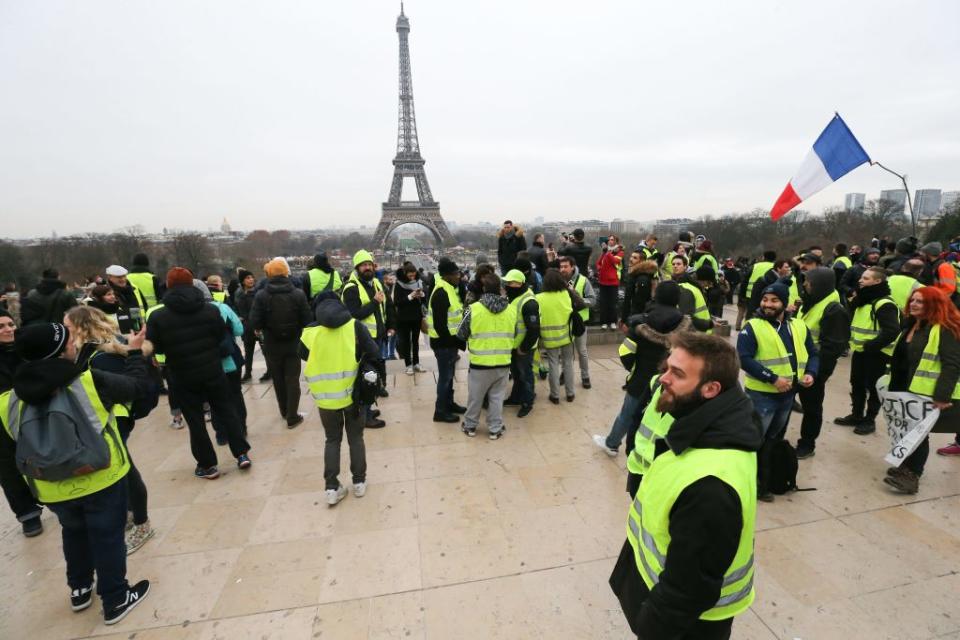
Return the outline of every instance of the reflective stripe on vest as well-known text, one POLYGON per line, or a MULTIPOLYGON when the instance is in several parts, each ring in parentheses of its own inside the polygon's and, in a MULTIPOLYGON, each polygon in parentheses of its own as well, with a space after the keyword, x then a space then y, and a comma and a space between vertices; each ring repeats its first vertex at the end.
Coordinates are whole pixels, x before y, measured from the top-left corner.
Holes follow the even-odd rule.
POLYGON ((434 324, 432 301, 437 292, 441 290, 446 292, 449 305, 447 312, 447 330, 450 335, 455 336, 463 317, 463 306, 458 292, 456 288, 437 274, 435 280, 435 284, 429 300, 427 318, 428 332, 428 336, 432 338, 439 338, 439 335, 436 331, 434 324))
MULTIPOLYGON (((575 291, 583 298, 587 279, 583 275, 578 273, 576 282, 574 284, 575 291)), ((586 322, 589 320, 589 308, 585 308, 578 311, 582 319, 586 322)))
POLYGON ((138 290, 141 298, 145 305, 145 311, 157 305, 158 302, 154 285, 154 274, 148 272, 132 273, 127 273, 127 278, 134 288, 138 290))
POLYGON ((341 287, 341 283, 339 273, 335 271, 328 273, 320 269, 315 268, 308 271, 310 286, 310 295, 312 299, 321 292, 327 290, 339 291, 341 287))
POLYGON ((655 457, 656 447, 656 441, 664 439, 673 423, 674 419, 672 415, 658 411, 656 407, 661 394, 662 387, 658 385, 660 376, 655 376, 651 381, 651 388, 655 390, 643 414, 635 436, 634 447, 627 459, 627 468, 630 473, 641 475, 646 474, 655 457))
MULTIPOLYGON (((942 372, 939 352, 941 325, 933 325, 930 330, 928 339, 923 351, 920 362, 909 385, 909 391, 932 398, 938 380, 942 372)), ((960 400, 960 379, 952 391, 951 400, 960 400)))
POLYGON ((470 364, 488 367, 495 366, 506 366, 510 364, 516 326, 516 308, 509 304, 502 312, 494 313, 489 310, 480 302, 476 302, 470 305, 470 335, 467 342, 470 364))
POLYGON ((340 327, 332 328, 317 325, 305 328, 301 336, 301 342, 310 351, 304 373, 311 394, 318 408, 330 410, 339 410, 352 405, 352 394, 360 363, 356 358, 356 320, 352 319, 340 327))
MULTIPOLYGON (((110 465, 106 468, 68 479, 54 482, 24 477, 39 502, 63 502, 95 493, 112 485, 126 476, 130 466, 129 459, 117 429, 115 415, 106 409, 97 393, 91 371, 85 370, 68 386, 63 388, 63 392, 71 393, 78 401, 91 425, 105 438, 110 455, 110 465)), ((19 424, 23 403, 12 390, 0 395, 0 418, 12 439, 16 441, 19 435, 19 424)))
POLYGON ((820 325, 825 309, 833 302, 840 303, 840 297, 838 292, 835 290, 819 301, 808 310, 802 309, 798 317, 804 323, 811 335, 813 341, 815 345, 819 346, 820 329, 820 325))
MULTIPOLYGON (((794 354, 797 364, 797 371, 793 370, 787 350, 780 335, 770 322, 764 319, 754 318, 746 323, 752 328, 757 344, 757 349, 754 359, 760 364, 779 376, 790 379, 800 379, 804 376, 809 354, 806 349, 807 328, 803 322, 795 319, 787 320, 793 344, 794 354)), ((746 374, 744 386, 751 390, 769 393, 781 393, 774 385, 746 374)))
POLYGON ((743 523, 735 557, 725 572, 718 600, 711 608, 701 614, 702 620, 724 620, 747 610, 754 599, 753 579, 754 569, 754 537, 756 510, 756 453, 730 449, 697 449, 691 448, 678 455, 669 450, 656 458, 649 468, 630 508, 627 525, 627 537, 632 547, 637 568, 649 590, 659 583, 659 576, 666 564, 670 549, 670 513, 679 495, 688 487, 704 477, 713 476, 727 484, 737 492, 741 505, 743 523))
POLYGON ((535 296, 540 307, 541 323, 541 344, 546 349, 559 348, 570 343, 571 339, 569 327, 570 314, 572 313, 572 303, 570 295, 566 290, 557 292, 542 292, 535 296))
POLYGON ((753 288, 756 282, 760 279, 774 266, 772 262, 759 262, 754 264, 748 279, 748 283, 746 291, 747 298, 749 299, 752 295, 753 288))
MULTIPOLYGON (((514 348, 518 348, 522 342, 526 335, 526 323, 521 310, 528 300, 536 299, 529 286, 521 295, 511 302, 511 306, 513 306, 516 313, 516 325, 514 342, 513 344, 514 348)), ((535 343, 532 348, 537 348, 535 343)))
MULTIPOLYGON (((682 282, 679 286, 692 294, 694 298, 694 310, 692 316, 694 319, 711 321, 711 317, 703 293, 700 288, 693 284, 688 282, 682 282)), ((706 331, 707 334, 713 334, 712 328, 706 331)))
MULTIPOLYGON (((849 345, 851 350, 857 352, 863 351, 864 344, 876 338, 880 333, 875 313, 884 305, 897 305, 888 296, 879 299, 871 304, 858 307, 854 312, 850 328, 851 332, 849 345)), ((891 356, 898 340, 894 340, 890 344, 883 348, 882 352, 891 356)))
MULTIPOLYGON (((359 277, 355 270, 344 286, 340 296, 342 301, 347 289, 352 286, 357 286, 361 307, 371 303, 371 298, 368 293, 366 287, 361 285, 359 277)), ((367 328, 372 338, 376 339, 378 335, 377 321, 375 312, 371 312, 370 314, 358 320, 367 328)), ((384 302, 378 305, 380 309, 382 321, 386 322, 386 307, 384 302)), ((378 280, 375 278, 371 281, 373 286, 375 293, 383 290, 378 280)))

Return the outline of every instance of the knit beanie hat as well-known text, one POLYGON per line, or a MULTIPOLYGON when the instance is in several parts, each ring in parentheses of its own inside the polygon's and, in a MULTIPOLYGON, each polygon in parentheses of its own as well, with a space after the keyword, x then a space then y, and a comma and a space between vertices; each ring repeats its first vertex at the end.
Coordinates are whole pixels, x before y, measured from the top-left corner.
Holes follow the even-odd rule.
POLYGON ((931 242, 919 248, 921 252, 932 257, 938 257, 943 251, 942 244, 939 242, 931 242))
POLYGON ((167 272, 166 282, 167 288, 172 288, 176 286, 188 285, 192 285, 194 277, 192 272, 188 269, 181 267, 173 267, 167 272))
POLYGON ((454 274, 459 272, 459 269, 455 262, 448 258, 444 257, 438 261, 438 272, 441 276, 454 274))
POLYGON ((63 324, 57 323, 43 323, 30 325, 17 330, 15 334, 15 350, 24 360, 31 361, 51 359, 58 357, 64 350, 69 339, 69 332, 63 324))
POLYGON ((700 245, 700 249, 703 251, 712 251, 712 241, 708 240, 704 240, 700 245))
POLYGON ((680 299, 680 287, 675 281, 665 281, 657 285, 654 295, 654 300, 659 304, 664 306, 677 307, 680 299))
POLYGON ((264 271, 268 277, 274 277, 289 276, 289 268, 285 262, 275 258, 264 265, 264 271))
POLYGON ((712 267, 708 265, 704 265, 696 270, 695 278, 699 281, 711 281, 711 282, 716 280, 716 273, 712 267))
POLYGON ((352 263, 354 268, 365 262, 375 263, 373 255, 369 252, 365 250, 361 249, 356 252, 353 258, 352 263))
POLYGON ((243 269, 238 269, 238 279, 241 283, 249 276, 253 277, 253 273, 247 270, 243 269))
POLYGON ((778 281, 770 285, 763 289, 762 294, 765 295, 770 294, 775 295, 780 299, 784 306, 790 305, 789 296, 789 290, 786 284, 778 281))
POLYGON ((149 267, 149 259, 147 255, 143 253, 138 253, 133 257, 132 262, 133 266, 140 267, 149 267))

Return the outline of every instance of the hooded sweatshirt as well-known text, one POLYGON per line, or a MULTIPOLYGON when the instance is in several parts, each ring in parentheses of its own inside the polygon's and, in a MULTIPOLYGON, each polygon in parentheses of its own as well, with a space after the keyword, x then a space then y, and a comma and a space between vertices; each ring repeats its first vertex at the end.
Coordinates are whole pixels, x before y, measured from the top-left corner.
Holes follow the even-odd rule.
MULTIPOLYGON (((504 311, 509 305, 509 300, 504 296, 498 294, 488 293, 484 293, 478 301, 481 304, 492 313, 498 314, 504 311)), ((463 318, 457 333, 457 338, 465 342, 468 340, 471 334, 471 309, 469 306, 465 308, 463 318)), ((477 365, 471 362, 469 368, 478 369, 486 369, 509 368, 509 364, 504 365, 490 366, 477 365)))
POLYGON ((879 335, 863 345, 863 353, 879 353, 885 347, 892 343, 900 335, 900 313, 896 304, 885 304, 881 306, 873 306, 880 298, 891 296, 888 282, 882 282, 871 286, 859 289, 856 295, 850 303, 850 311, 851 319, 860 306, 871 305, 876 319, 879 335))
POLYGON ((47 322, 62 322, 64 314, 72 307, 78 304, 77 299, 66 291, 66 283, 54 278, 43 278, 34 291, 30 291, 26 298, 21 302, 21 326, 47 322))
MULTIPOLYGON (((321 301, 317 306, 315 312, 316 321, 308 326, 323 326, 329 328, 337 328, 342 326, 353 317, 344 304, 337 298, 328 298, 321 301)), ((365 358, 372 363, 379 358, 380 351, 377 344, 370 335, 366 327, 360 322, 355 322, 355 329, 357 337, 355 357, 359 361, 365 358)), ((298 344, 298 353, 300 358, 305 361, 309 360, 310 350, 301 340, 298 344)))
MULTIPOLYGON (((644 638, 680 638, 693 626, 703 612, 713 607, 719 597, 725 572, 735 557, 743 524, 741 503, 736 490, 714 476, 707 476, 688 486, 678 497, 671 511, 669 530, 671 540, 665 566, 654 589, 648 589, 639 572, 631 545, 626 541, 610 580, 610 585, 617 596, 633 632, 644 638)), ((688 448, 732 449, 751 452, 758 451, 763 440, 762 430, 749 399, 738 385, 693 409, 673 415, 675 419, 665 439, 657 442, 656 456, 669 449, 680 457, 688 448)), ((633 434, 628 434, 628 448, 632 447, 633 434)))
MULTIPOLYGON (((833 302, 826 307, 821 318, 818 347, 820 356, 819 379, 824 382, 832 375, 838 359, 848 347, 850 331, 850 316, 840 302, 833 302)), ((805 273, 806 281, 810 283, 811 292, 802 294, 803 310, 810 309, 836 289, 836 280, 832 268, 819 267, 805 273)))

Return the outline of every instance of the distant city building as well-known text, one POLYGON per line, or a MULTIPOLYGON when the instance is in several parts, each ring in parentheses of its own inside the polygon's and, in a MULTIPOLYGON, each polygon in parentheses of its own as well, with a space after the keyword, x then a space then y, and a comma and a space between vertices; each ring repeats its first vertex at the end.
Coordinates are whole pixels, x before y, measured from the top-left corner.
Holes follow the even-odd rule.
POLYGON ((955 208, 960 200, 960 191, 946 191, 942 193, 941 200, 941 211, 945 213, 949 212, 955 208))
POLYGON ((223 234, 230 234, 232 230, 230 225, 226 217, 224 217, 220 229, 223 234))
POLYGON ((660 244, 665 247, 669 245, 672 249, 672 244, 675 242, 680 231, 691 230, 695 221, 688 218, 671 218, 667 219, 655 220, 653 227, 653 233, 658 236, 660 244))
POLYGON ((914 206, 914 210, 918 219, 932 218, 939 216, 941 205, 941 189, 919 189, 915 191, 914 206))
POLYGON ((902 214, 906 213, 906 204, 907 192, 903 189, 898 189, 894 190, 884 190, 880 192, 879 200, 891 203, 893 207, 893 211, 902 214))
POLYGON ((849 193, 845 195, 844 208, 847 211, 861 211, 864 207, 866 194, 862 193, 849 193))
POLYGON ((614 219, 609 226, 610 232, 619 235, 631 234, 634 235, 639 234, 642 230, 642 223, 638 221, 630 220, 614 219))

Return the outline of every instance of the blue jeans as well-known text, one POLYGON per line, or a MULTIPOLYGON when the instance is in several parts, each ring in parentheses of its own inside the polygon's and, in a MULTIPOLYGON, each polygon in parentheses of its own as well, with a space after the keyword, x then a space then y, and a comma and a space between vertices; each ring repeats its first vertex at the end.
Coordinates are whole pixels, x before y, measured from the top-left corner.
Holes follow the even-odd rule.
POLYGON ((434 353, 437 360, 438 371, 437 376, 437 395, 435 406, 435 413, 450 413, 454 399, 454 392, 453 387, 456 358, 458 351, 457 347, 434 348, 434 353))
POLYGON ((533 352, 524 355, 514 352, 511 361, 510 371, 513 378, 513 385, 508 399, 518 402, 522 405, 532 405, 535 397, 534 385, 533 362, 533 352))
POLYGON ((634 396, 629 393, 625 393, 624 400, 620 411, 616 418, 606 439, 605 443, 608 449, 617 450, 624 439, 630 427, 637 423, 641 419, 640 409, 641 407, 640 398, 634 396))
POLYGON ((127 486, 123 478, 110 486, 92 494, 63 502, 48 503, 48 508, 56 514, 62 527, 62 538, 68 585, 72 589, 88 588, 92 585, 95 570, 97 577, 96 590, 107 610, 125 600, 128 587, 126 576, 126 550, 124 533, 127 516, 127 486))
POLYGON ((745 391, 751 400, 755 411, 760 418, 765 438, 769 440, 783 438, 789 420, 795 395, 794 391, 781 394, 771 394, 749 390, 745 391))
POLYGON ((396 354, 397 336, 395 332, 394 334, 383 339, 380 343, 381 358, 385 360, 390 359, 396 359, 396 354))

